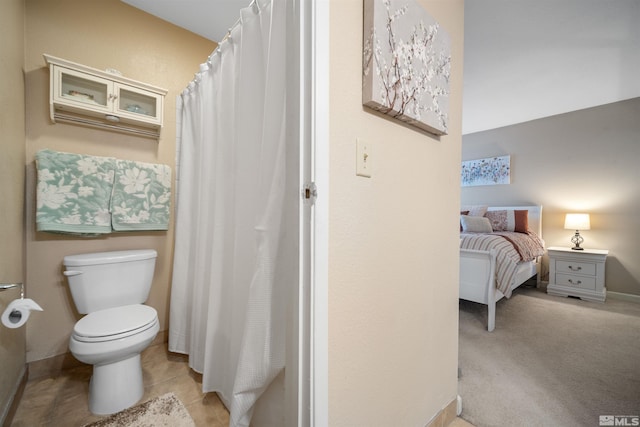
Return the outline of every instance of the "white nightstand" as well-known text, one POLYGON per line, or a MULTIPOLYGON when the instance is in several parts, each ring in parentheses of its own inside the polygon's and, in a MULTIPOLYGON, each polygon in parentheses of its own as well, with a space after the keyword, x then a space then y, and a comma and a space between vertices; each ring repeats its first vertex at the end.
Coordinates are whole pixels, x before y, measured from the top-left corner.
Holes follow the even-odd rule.
POLYGON ((549 247, 548 251, 549 263, 549 283, 547 289, 548 294, 560 296, 574 296, 586 300, 600 302, 604 302, 606 298, 605 275, 605 262, 609 251, 595 249, 573 250, 567 247, 549 247))

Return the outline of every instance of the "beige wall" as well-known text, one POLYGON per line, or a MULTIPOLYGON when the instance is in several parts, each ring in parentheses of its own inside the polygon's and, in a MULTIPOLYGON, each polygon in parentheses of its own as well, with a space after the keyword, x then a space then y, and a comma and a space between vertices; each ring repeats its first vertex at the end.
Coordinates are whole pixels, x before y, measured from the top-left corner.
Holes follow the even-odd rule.
POLYGON ((331 1, 330 12, 330 87, 329 310, 329 426, 423 426, 457 395, 458 287, 458 219, 461 130, 463 36, 463 1, 420 1, 428 12, 448 31, 452 38, 451 119, 449 135, 439 139, 370 113, 362 107, 362 40, 363 2, 359 0, 331 1), (372 145, 373 176, 369 179, 355 176, 356 138, 362 138, 372 145))
POLYGON ((637 253, 637 239, 640 234, 640 144, 637 139, 640 134, 640 98, 578 111, 484 132, 464 135, 462 160, 468 160, 501 155, 511 155, 511 185, 468 187, 462 189, 461 195, 463 204, 484 203, 498 204, 509 203, 530 204, 543 204, 543 236, 547 246, 570 246, 571 231, 563 229, 565 212, 583 212, 591 213, 591 230, 582 232, 585 241, 583 247, 609 249, 610 253, 606 265, 606 288, 610 291, 640 296, 640 265, 637 253))
POLYGON ((173 220, 168 232, 154 232, 111 234, 106 237, 85 239, 35 231, 34 154, 42 148, 86 154, 169 164, 175 169, 175 98, 193 77, 199 66, 215 48, 214 43, 151 16, 116 0, 89 2, 82 0, 26 0, 26 100, 27 122, 26 149, 27 179, 26 201, 27 205, 26 227, 27 281, 29 285, 29 295, 43 306, 44 312, 33 318, 27 333, 27 360, 35 361, 67 352, 67 342, 74 323, 79 319, 62 273, 62 257, 68 254, 137 248, 154 248, 159 253, 151 294, 147 303, 158 310, 162 329, 167 329, 173 241, 173 220), (50 123, 48 102, 49 74, 42 53, 49 54, 100 69, 115 68, 125 76, 170 90, 165 100, 164 126, 160 141, 66 124, 50 123))
MULTIPOLYGON (((24 61, 24 0, 9 0, 0 2, 0 40, 6 41, 0 45, 0 107, 0 269, 0 283, 24 282, 24 211, 23 207, 24 195, 25 130, 23 65, 24 61), (8 39, 16 42, 6 43, 8 39)), ((0 326, 0 424, 2 423, 17 387, 24 374, 25 364, 25 327, 10 329, 0 326)), ((20 296, 19 288, 0 292, 0 314, 9 303, 20 296)))

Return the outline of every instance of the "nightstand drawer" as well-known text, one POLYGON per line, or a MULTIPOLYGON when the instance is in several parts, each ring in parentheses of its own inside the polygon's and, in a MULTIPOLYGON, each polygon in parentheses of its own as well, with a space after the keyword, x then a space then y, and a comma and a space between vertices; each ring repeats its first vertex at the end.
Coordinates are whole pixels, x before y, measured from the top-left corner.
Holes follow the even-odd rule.
POLYGON ((559 285, 569 286, 576 287, 584 289, 596 290, 596 282, 595 277, 571 275, 572 274, 565 274, 557 273, 555 279, 555 283, 559 285))
POLYGON ((556 271, 562 273, 588 275, 596 276, 596 267, 595 263, 578 262, 572 261, 570 262, 558 260, 556 263, 556 271))

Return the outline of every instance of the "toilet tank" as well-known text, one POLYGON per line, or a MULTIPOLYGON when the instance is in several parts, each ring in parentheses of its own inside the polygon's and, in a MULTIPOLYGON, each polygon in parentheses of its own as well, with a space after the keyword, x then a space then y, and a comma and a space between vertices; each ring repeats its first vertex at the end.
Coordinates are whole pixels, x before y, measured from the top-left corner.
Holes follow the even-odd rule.
POLYGON ((79 313, 84 314, 100 310, 124 305, 144 303, 148 297, 152 282, 157 254, 155 250, 147 249, 143 250, 134 250, 91 253, 65 256, 63 262, 65 269, 64 274, 67 278, 75 305, 79 313))

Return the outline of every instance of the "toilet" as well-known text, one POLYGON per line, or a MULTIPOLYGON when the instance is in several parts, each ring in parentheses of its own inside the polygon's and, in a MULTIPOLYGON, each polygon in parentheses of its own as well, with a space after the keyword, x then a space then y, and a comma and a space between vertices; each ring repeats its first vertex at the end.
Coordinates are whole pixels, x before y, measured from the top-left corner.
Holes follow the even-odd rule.
POLYGON ((130 250, 64 256, 63 262, 72 297, 78 312, 85 315, 74 326, 69 342, 69 349, 75 358, 84 363, 94 365, 89 388, 89 409, 93 414, 106 415, 121 411, 132 406, 140 400, 144 392, 140 354, 155 338, 159 330, 159 323, 156 309, 142 304, 147 300, 152 282, 157 254, 155 250, 130 250))

